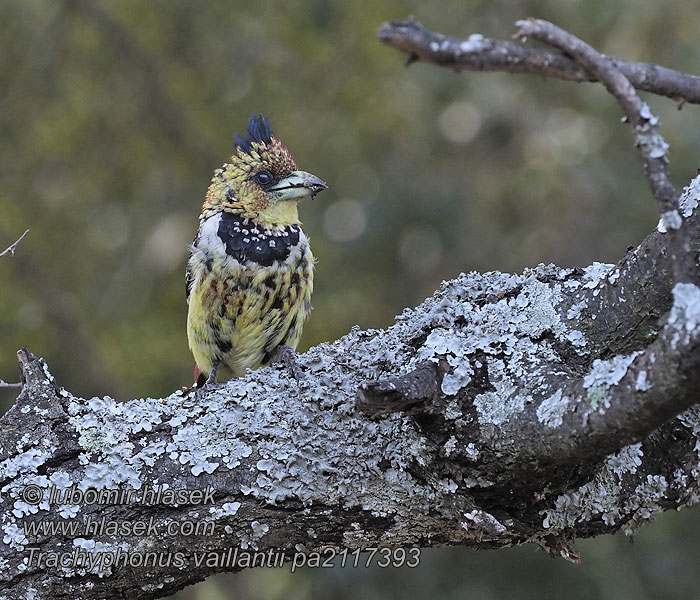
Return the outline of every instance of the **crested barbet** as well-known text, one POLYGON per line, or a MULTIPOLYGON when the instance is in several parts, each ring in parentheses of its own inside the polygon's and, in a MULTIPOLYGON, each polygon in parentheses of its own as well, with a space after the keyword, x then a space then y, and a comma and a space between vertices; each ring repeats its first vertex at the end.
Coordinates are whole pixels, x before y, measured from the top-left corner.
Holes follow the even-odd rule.
POLYGON ((315 195, 328 187, 320 178, 298 169, 290 152, 274 135, 266 118, 255 114, 249 119, 245 137, 236 134, 232 159, 215 172, 204 201, 199 219, 199 229, 192 245, 186 273, 186 287, 188 306, 187 331, 189 346, 196 362, 195 379, 200 386, 230 377, 240 377, 249 369, 255 369, 267 364, 284 350, 295 349, 311 307, 314 261, 308 239, 302 230, 297 208, 298 201, 315 195))

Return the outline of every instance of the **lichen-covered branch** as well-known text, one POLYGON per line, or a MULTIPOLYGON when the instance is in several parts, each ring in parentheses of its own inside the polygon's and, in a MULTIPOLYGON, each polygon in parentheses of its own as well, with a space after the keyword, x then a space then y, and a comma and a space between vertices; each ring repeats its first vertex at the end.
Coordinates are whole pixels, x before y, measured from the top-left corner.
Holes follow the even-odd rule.
MULTIPOLYGON (((297 358, 304 375, 298 384, 283 367, 263 369, 222 385, 201 399, 179 392, 162 399, 135 399, 122 404, 107 398, 81 399, 57 387, 42 360, 20 351, 24 389, 0 425, 0 567, 0 598, 152 598, 164 596, 216 572, 244 568, 254 556, 270 555, 278 564, 322 550, 467 545, 489 549, 531 542, 556 555, 576 560, 572 539, 621 530, 630 535, 661 511, 696 503, 700 486, 700 412, 696 405, 699 385, 700 291, 695 285, 669 283, 652 296, 625 266, 626 257, 619 265, 595 264, 583 270, 540 265, 521 274, 464 274, 445 284, 419 307, 405 311, 388 330, 353 331, 337 342, 321 344, 297 358), (607 298, 628 299, 640 313, 605 304, 607 298), (610 355, 619 331, 626 332, 625 352, 610 355)), ((700 199, 700 178, 683 192, 687 207, 700 199)), ((689 209, 688 222, 698 232, 698 210, 689 209)), ((647 261, 655 265, 651 250, 663 248, 647 240, 647 261)))
MULTIPOLYGON (((385 23, 379 28, 378 37, 380 41, 407 54, 410 61, 418 60, 457 70, 488 71, 503 71, 513 73, 527 73, 579 82, 599 80, 595 75, 564 54, 515 42, 494 40, 476 32, 467 38, 458 38, 431 31, 414 18, 403 19, 385 23)), ((615 67, 620 70, 635 88, 661 95, 683 102, 700 103, 700 77, 694 76, 655 65, 610 58, 615 67)))
POLYGON ((442 66, 474 70, 503 70, 511 72, 530 73, 578 81, 600 81, 619 103, 627 119, 633 126, 644 161, 644 171, 649 181, 661 218, 671 256, 675 281, 694 283, 699 281, 696 255, 692 250, 687 229, 683 228, 678 205, 678 196, 669 176, 667 153, 668 145, 658 131, 659 121, 637 95, 636 88, 693 102, 700 102, 700 78, 650 65, 621 61, 603 55, 570 33, 544 20, 532 19, 517 21, 516 26, 520 28, 516 35, 524 42, 531 36, 560 50, 565 54, 554 53, 520 43, 495 41, 474 33, 466 39, 460 39, 429 31, 413 17, 403 21, 384 23, 377 34, 381 41, 408 54, 409 61, 421 59, 442 66))
POLYGON ((631 83, 612 61, 575 36, 546 21, 538 19, 528 19, 515 23, 520 28, 518 35, 523 39, 531 36, 562 50, 570 55, 583 67, 597 78, 615 98, 622 109, 626 119, 632 124, 644 162, 644 170, 649 182, 664 226, 668 233, 668 244, 672 258, 676 282, 699 282, 696 257, 691 248, 688 228, 683 228, 679 212, 678 195, 670 179, 667 154, 668 145, 658 131, 659 119, 652 114, 647 104, 642 102, 631 83))
MULTIPOLYGON (((664 217, 656 230, 616 265, 595 263, 583 270, 541 265, 517 275, 496 272, 463 274, 448 282, 415 309, 406 309, 388 330, 353 331, 336 342, 318 345, 296 359, 303 375, 297 382, 284 367, 261 369, 200 395, 177 392, 166 398, 116 402, 109 397, 82 399, 57 386, 45 363, 24 350, 18 353, 23 386, 17 402, 0 421, 0 598, 154 598, 168 595, 215 572, 301 561, 328 548, 338 551, 453 545, 495 548, 531 542, 552 554, 576 561, 573 538, 622 531, 628 535, 662 511, 696 504, 700 491, 700 291, 697 280, 675 274, 677 256, 664 251, 671 221, 664 217)), ((414 20, 383 26, 385 41, 425 60, 473 68, 537 72, 579 80, 617 76, 604 57, 582 54, 562 43, 573 57, 482 39, 456 40, 428 32, 414 20)), ((671 228, 682 227, 692 262, 700 247, 699 177, 683 190, 671 228)), ((679 97, 668 86, 693 81, 654 67, 611 61, 636 87, 679 97), (656 84, 638 83, 658 74, 656 84)))

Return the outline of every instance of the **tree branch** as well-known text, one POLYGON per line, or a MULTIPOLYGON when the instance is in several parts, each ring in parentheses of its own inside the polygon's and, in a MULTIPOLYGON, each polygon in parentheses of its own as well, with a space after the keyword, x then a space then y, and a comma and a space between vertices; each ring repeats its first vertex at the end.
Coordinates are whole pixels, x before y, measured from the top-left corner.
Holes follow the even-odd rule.
POLYGON ((4 251, 0 252, 0 257, 1 257, 9 253, 12 256, 14 256, 14 253, 17 246, 29 232, 31 230, 27 229, 18 239, 7 248, 4 251))
MULTIPOLYGON (((127 594, 134 599, 164 596, 217 571, 243 569, 253 552, 265 552, 279 561, 300 559, 327 548, 355 550, 372 547, 460 545, 493 548, 533 542, 555 555, 577 560, 571 539, 621 530, 630 535, 661 511, 694 503, 698 498, 700 412, 695 406, 675 420, 671 416, 696 401, 699 382, 700 290, 687 283, 667 287, 669 314, 656 320, 656 336, 630 324, 641 317, 628 311, 613 323, 603 300, 622 284, 642 312, 653 313, 656 296, 636 293, 633 271, 597 264, 583 270, 541 266, 518 275, 472 273, 447 283, 417 309, 404 311, 393 327, 382 331, 354 331, 332 344, 322 344, 296 359, 305 376, 298 386, 283 368, 266 368, 226 383, 201 400, 178 393, 163 399, 138 399, 119 404, 108 398, 80 399, 57 387, 43 362, 24 351, 18 353, 25 386, 15 406, 0 421, 0 499, 4 536, 0 549, 0 594, 17 599, 34 589, 40 597, 100 598, 127 594), (68 504, 56 502, 68 493, 133 490, 132 501, 93 503, 73 497, 68 504), (140 500, 163 484, 189 494, 183 504, 145 503, 140 500), (387 377, 395 384, 387 399, 412 400, 405 413, 387 414, 386 387, 362 383, 387 377), (618 326, 629 332, 627 344, 638 348, 633 353, 602 359, 617 336, 618 326), (75 531, 28 532, 26 522, 75 523, 75 531), (106 523, 131 523, 130 533, 86 529, 104 517, 106 523), (51 556, 73 556, 94 562, 61 568, 47 564, 51 556), (601 324, 590 338, 579 326, 590 319, 582 315, 597 315, 601 324), (134 524, 152 522, 157 534, 132 533, 134 524), (204 506, 191 493, 208 487, 213 494, 204 506), (379 420, 357 411, 362 406, 386 415, 379 420), (181 533, 189 525, 207 529, 194 536, 181 533), (138 562, 148 554, 163 567, 138 562), (39 505, 26 495, 28 489, 40 495, 39 505)), ((700 200, 700 179, 684 191, 687 201, 700 200)), ((700 247, 700 218, 695 210, 688 219, 697 233, 692 244, 700 247)))
POLYGON ((567 54, 558 54, 510 42, 498 42, 473 33, 468 39, 458 39, 430 31, 412 17, 406 20, 384 23, 377 34, 380 41, 409 54, 409 62, 419 59, 460 70, 466 68, 473 70, 502 70, 513 72, 533 73, 577 81, 600 81, 617 100, 627 119, 633 126, 644 161, 644 171, 649 181, 662 221, 661 225, 668 234, 668 244, 673 260, 673 268, 676 281, 694 283, 699 281, 697 257, 692 251, 687 228, 683 227, 683 215, 679 209, 678 196, 670 179, 667 156, 668 145, 658 131, 658 120, 636 94, 635 87, 685 101, 700 102, 700 78, 652 65, 629 63, 604 56, 578 38, 546 21, 535 19, 518 21, 519 32, 515 35, 524 41, 529 36, 556 47, 567 54))
MULTIPOLYGON (((66 346, 71 348, 71 359, 80 364, 86 378, 96 386, 123 395, 129 394, 128 386, 111 372, 104 359, 103 352, 88 327, 82 314, 81 306, 75 302, 75 298, 64 289, 65 282, 57 280, 44 264, 23 251, 13 258, 13 267, 18 280, 41 306, 46 311, 47 319, 56 330, 66 346)), ((6 233, 0 224, 0 234, 6 233)))
POLYGON ((679 210, 678 195, 670 179, 667 156, 668 145, 658 131, 659 119, 651 114, 649 107, 641 101, 631 83, 612 61, 578 38, 547 21, 536 19, 517 21, 518 35, 522 40, 530 36, 556 47, 568 53, 585 69, 596 77, 616 99, 626 118, 633 126, 644 161, 644 169, 649 182, 668 236, 668 244, 672 255, 676 282, 699 282, 696 258, 691 249, 688 230, 682 226, 682 218, 679 210))
MULTIPOLYGON (((0 252, 0 258, 7 254, 14 256, 14 253, 17 246, 29 232, 31 230, 27 229, 18 239, 7 248, 4 251, 0 252)), ((21 388, 23 384, 21 382, 13 383, 6 382, 0 379, 0 389, 21 388)))
MULTIPOLYGON (((678 335, 671 320, 660 333, 656 320, 652 334, 657 340, 649 347, 632 345, 633 353, 593 363, 600 371, 547 373, 547 381, 558 381, 558 386, 546 390, 553 395, 545 399, 540 392, 515 406, 526 414, 533 407, 541 412, 537 421, 530 416, 514 422, 513 428, 501 427, 498 435, 517 459, 512 464, 537 462, 541 469, 553 468, 571 461, 596 460, 625 444, 641 440, 662 423, 695 402, 687 390, 698 385, 694 375, 699 355, 695 336, 682 351, 673 343, 673 352, 667 353, 671 340, 678 335), (619 379, 628 378, 611 399, 607 394, 607 384, 599 391, 595 380, 607 370, 620 371, 619 379), (664 394, 635 394, 638 376, 646 387, 652 372, 655 379, 665 381, 664 394), (556 410, 556 424, 567 423, 569 436, 552 435, 543 415, 556 410), (603 409, 597 411, 598 395, 602 390, 605 403, 603 409), (684 399, 674 405, 675 390, 684 399), (586 401, 593 398, 596 405, 585 409, 586 401), (667 376, 669 372, 674 374, 670 381, 667 376)), ((643 245, 654 248, 651 254, 645 251, 643 261, 627 256, 610 277, 611 284, 622 276, 618 286, 586 284, 593 296, 583 291, 568 307, 567 316, 579 317, 599 294, 603 299, 591 316, 587 333, 599 332, 608 338, 610 319, 600 320, 592 326, 602 308, 620 318, 615 329, 624 333, 638 330, 644 318, 632 319, 621 314, 630 309, 623 291, 639 288, 639 270, 649 270, 649 261, 663 264, 653 287, 663 313, 669 305, 658 296, 669 298, 671 282, 687 283, 689 287, 676 286, 673 292, 683 299, 685 290, 692 297, 699 281, 696 263, 697 236, 693 241, 695 219, 682 227, 682 216, 690 216, 697 205, 697 189, 687 188, 680 202, 669 177, 666 155, 667 145, 657 130, 658 121, 638 97, 634 88, 612 60, 601 55, 576 37, 544 20, 518 21, 520 38, 531 36, 565 51, 587 73, 603 83, 619 102, 628 120, 633 124, 644 159, 645 167, 662 219, 659 230, 667 235, 672 252, 669 261, 658 237, 650 236, 643 245), (623 323, 630 323, 627 331, 623 323)), ((486 60, 494 46, 476 35, 461 41, 428 31, 414 19, 382 25, 379 38, 404 51, 414 47, 426 49, 444 62, 451 55, 455 61, 465 52, 486 60)), ((395 390, 394 379, 365 385, 358 394, 361 402, 367 388, 391 393, 392 399, 386 404, 402 411, 404 398, 395 390)), ((530 61, 527 68, 548 74, 549 65, 530 61)), ((462 381, 469 383, 473 367, 461 363, 462 381)), ((606 278, 612 265, 601 265, 606 278)), ((630 342, 624 335, 615 344, 630 342)), ((502 56, 509 53, 500 47, 502 56)))
MULTIPOLYGON (((557 556, 577 561, 572 539, 619 531, 629 535, 662 511, 692 505, 700 500, 700 407, 700 287, 673 277, 674 259, 665 252, 666 229, 660 228, 618 263, 571 270, 542 265, 518 275, 497 273, 459 275, 413 310, 406 310, 388 330, 354 331, 332 344, 321 344, 296 359, 305 376, 297 383, 283 367, 261 369, 220 386, 201 398, 179 392, 162 399, 136 399, 120 404, 108 397, 85 400, 58 388, 45 363, 24 349, 18 355, 24 386, 15 405, 0 421, 0 595, 4 598, 154 598, 168 595, 213 573, 256 566, 254 555, 297 564, 322 551, 453 545, 495 548, 530 542, 557 556)), ((700 249, 700 177, 684 190, 679 206, 692 253, 700 249)))
POLYGON ((0 380, 0 388, 21 388, 23 384, 21 382, 11 383, 0 380))
MULTIPOLYGON (((473 34, 467 39, 456 38, 428 30, 414 17, 408 19, 391 21, 383 24, 378 31, 378 39, 384 43, 407 54, 410 62, 418 60, 457 70, 488 71, 503 71, 513 73, 527 73, 577 82, 598 81, 597 77, 569 57, 559 53, 514 42, 493 40, 480 34, 473 34)), ((616 68, 620 70, 635 88, 671 98, 680 102, 700 103, 700 77, 690 75, 655 65, 609 58, 616 68)))

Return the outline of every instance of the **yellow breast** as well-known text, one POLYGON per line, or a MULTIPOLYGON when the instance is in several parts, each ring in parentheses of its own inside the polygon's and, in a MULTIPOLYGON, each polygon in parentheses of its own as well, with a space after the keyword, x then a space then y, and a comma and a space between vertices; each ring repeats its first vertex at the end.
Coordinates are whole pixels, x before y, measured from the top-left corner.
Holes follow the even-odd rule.
POLYGON ((218 213, 203 221, 194 243, 188 265, 189 305, 187 328, 189 345, 201 372, 208 375, 216 361, 227 368, 233 376, 242 376, 247 368, 255 369, 268 363, 277 348, 284 345, 295 348, 301 335, 304 322, 311 308, 311 295, 313 288, 313 259, 307 239, 298 225, 275 229, 264 229, 250 221, 225 213, 218 213))

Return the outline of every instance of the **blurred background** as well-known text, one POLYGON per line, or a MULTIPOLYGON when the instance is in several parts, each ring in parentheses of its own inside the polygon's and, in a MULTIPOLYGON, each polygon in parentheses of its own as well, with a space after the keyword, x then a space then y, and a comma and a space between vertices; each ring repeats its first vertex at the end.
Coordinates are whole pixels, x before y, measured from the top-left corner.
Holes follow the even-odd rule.
MULTIPOLYGON (((331 189, 300 207, 305 228, 318 260, 314 304, 299 350, 341 336, 353 326, 387 327, 404 307, 416 305, 444 280, 464 271, 518 271, 545 261, 567 266, 616 261, 655 226, 657 218, 629 127, 620 123, 620 110, 601 86, 498 73, 455 73, 420 63, 404 68, 404 56, 376 42, 375 33, 382 21, 414 15, 432 29, 458 36, 478 32, 501 40, 511 37, 515 20, 533 15, 551 20, 611 55, 700 74, 699 9, 695 2, 679 0, 466 0, 377 0, 367 3, 322 0, 259 3, 225 0, 196 3, 179 0, 26 0, 0 2, 0 251, 30 227, 15 256, 0 259, 0 380, 18 380, 15 351, 24 345, 45 358, 59 383, 80 396, 110 395, 119 399, 166 395, 193 380, 185 329, 184 268, 202 200, 214 169, 229 158, 234 131, 242 131, 251 112, 263 112, 302 168, 323 178, 331 189)), ((213 578, 177 594, 176 599, 339 598, 556 598, 565 590, 569 598, 696 598, 700 585, 697 510, 665 515, 641 533, 635 546, 618 536, 580 542, 583 566, 554 561, 530 547, 494 552, 448 549, 425 551, 418 569, 259 570, 213 578)), ((671 146, 671 171, 680 188, 696 174, 700 155, 700 107, 645 95, 671 146)), ((13 402, 13 390, 0 390, 4 410, 13 402)))

